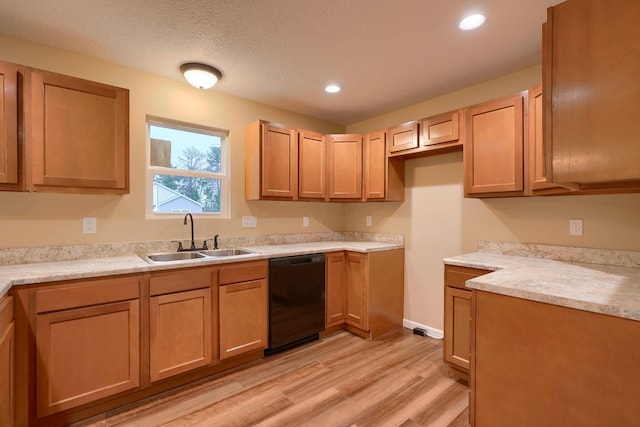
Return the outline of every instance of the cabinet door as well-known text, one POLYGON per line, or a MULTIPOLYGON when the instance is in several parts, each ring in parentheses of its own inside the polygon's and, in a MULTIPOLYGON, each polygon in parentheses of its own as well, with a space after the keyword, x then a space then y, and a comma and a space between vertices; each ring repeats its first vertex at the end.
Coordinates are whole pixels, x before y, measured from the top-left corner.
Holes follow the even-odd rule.
POLYGON ((36 392, 37 416, 42 417, 127 390, 135 389, 139 384, 139 300, 128 301, 37 315, 36 350, 38 356, 36 362, 36 392))
POLYGON ((362 136, 358 134, 345 134, 343 135, 330 135, 329 138, 329 197, 336 199, 358 199, 362 197, 362 136))
POLYGON ((266 279, 221 286, 219 288, 220 361, 248 352, 268 347, 268 288, 266 279))
POLYGON ((543 107, 542 84, 539 84, 529 90, 529 105, 527 113, 528 119, 528 125, 529 171, 528 175, 529 183, 529 191, 532 195, 570 192, 570 190, 556 185, 552 183, 547 179, 545 171, 546 170, 543 134, 543 107))
POLYGON ((338 252, 336 253, 326 253, 326 312, 325 327, 335 326, 344 323, 346 316, 346 289, 345 285, 346 267, 346 261, 344 252, 338 252))
POLYGON ((261 196, 266 197, 297 198, 298 184, 298 144, 295 130, 267 123, 263 123, 262 128, 262 135, 261 182, 261 196))
POLYGON ((468 371, 469 367, 470 347, 471 292, 472 291, 466 291, 447 286, 445 286, 445 295, 444 354, 444 361, 451 364, 468 371))
POLYGON ((640 187, 640 146, 637 138, 640 133, 640 79, 640 50, 637 45, 640 38, 640 3, 636 0, 619 0, 611 3, 594 0, 563 2, 549 9, 546 29, 548 58, 544 66, 550 77, 545 88, 546 132, 545 137, 550 148, 548 175, 553 182, 570 185, 576 183, 580 189, 640 187))
POLYGON ((26 100, 25 108, 26 128, 26 142, 31 151, 30 165, 32 170, 29 188, 38 191, 58 191, 123 194, 129 192, 129 90, 38 70, 31 70, 27 74, 29 95, 26 100))
POLYGON ((150 297, 150 380, 155 381, 210 364, 212 360, 212 333, 211 289, 209 287, 202 289, 150 297))
POLYGON ((0 61, 0 189, 16 189, 19 182, 18 177, 19 163, 18 145, 18 100, 17 96, 18 90, 18 65, 0 61))
POLYGON ((367 263, 366 254, 347 253, 347 315, 346 319, 348 324, 363 330, 368 330, 368 310, 367 263))
POLYGON ((298 173, 299 185, 299 198, 317 198, 324 199, 326 196, 326 166, 327 148, 325 135, 320 134, 308 131, 299 131, 298 137, 299 139, 299 169, 298 173))
POLYGON ((386 144, 386 135, 385 131, 371 133, 366 135, 364 141, 364 182, 365 194, 364 198, 367 200, 372 199, 381 200, 385 199, 385 188, 387 184, 387 167, 386 144))
POLYGON ((15 331, 13 317, 13 297, 8 297, 0 301, 0 425, 5 426, 10 426, 14 425, 15 374, 14 370, 15 358, 15 331))
POLYGON ((523 112, 526 93, 521 93, 516 96, 501 99, 470 107, 466 114, 466 137, 464 150, 465 172, 465 195, 475 196, 524 195, 524 174, 523 152, 524 144, 523 121, 523 112))
POLYGON ((389 154, 396 153, 406 150, 417 148, 419 143, 418 126, 418 121, 409 122, 389 128, 387 132, 388 140, 388 146, 389 154))
POLYGON ((425 119, 420 121, 420 128, 421 132, 420 143, 421 146, 430 146, 459 140, 459 129, 460 111, 453 111, 451 112, 442 114, 425 119))

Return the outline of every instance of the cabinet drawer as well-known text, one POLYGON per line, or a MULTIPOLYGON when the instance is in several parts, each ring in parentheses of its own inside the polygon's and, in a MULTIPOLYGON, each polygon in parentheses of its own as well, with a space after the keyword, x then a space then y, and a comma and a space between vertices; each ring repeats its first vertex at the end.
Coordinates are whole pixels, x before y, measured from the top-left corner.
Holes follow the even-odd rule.
POLYGON ((264 278, 268 276, 268 262, 266 261, 248 262, 240 263, 220 268, 219 273, 219 284, 222 285, 260 279, 264 278))
POLYGON ((208 287, 215 283, 216 276, 215 274, 217 270, 213 269, 200 269, 196 270, 182 270, 178 272, 162 273, 154 274, 150 280, 150 295, 152 296, 184 291, 199 289, 208 287))
POLYGON ((445 280, 444 278, 445 285, 466 290, 470 290, 465 285, 466 281, 485 274, 491 273, 493 271, 488 270, 448 265, 445 265, 445 280))
POLYGON ((38 313, 74 308, 120 301, 135 299, 139 298, 139 292, 140 276, 127 277, 89 281, 57 286, 50 288, 40 289, 36 291, 36 309, 38 313))

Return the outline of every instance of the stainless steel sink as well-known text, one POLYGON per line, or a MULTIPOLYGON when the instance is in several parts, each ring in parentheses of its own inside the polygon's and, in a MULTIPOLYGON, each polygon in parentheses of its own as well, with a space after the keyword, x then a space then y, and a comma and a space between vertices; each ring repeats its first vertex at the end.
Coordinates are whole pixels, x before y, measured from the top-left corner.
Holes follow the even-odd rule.
POLYGON ((225 257, 243 255, 252 254, 256 252, 242 249, 216 249, 214 250, 203 250, 198 252, 209 257, 225 257))
POLYGON ((191 260, 204 258, 206 257, 198 252, 175 252, 171 253, 152 254, 141 257, 146 261, 154 263, 159 262, 166 262, 186 260, 191 260))

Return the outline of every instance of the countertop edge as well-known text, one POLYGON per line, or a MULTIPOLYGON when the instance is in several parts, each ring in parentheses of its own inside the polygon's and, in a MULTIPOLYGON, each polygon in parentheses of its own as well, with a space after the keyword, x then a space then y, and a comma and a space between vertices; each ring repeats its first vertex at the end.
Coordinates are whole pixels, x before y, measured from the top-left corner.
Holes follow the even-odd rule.
POLYGON ((256 251, 257 253, 231 257, 176 261, 150 264, 137 255, 100 258, 92 258, 80 260, 11 265, 0 267, 0 298, 6 295, 14 286, 33 285, 44 283, 91 278, 97 278, 115 275, 143 273, 184 268, 211 266, 241 262, 262 260, 279 257, 340 251, 367 253, 400 249, 404 249, 404 244, 373 242, 350 242, 336 241, 334 242, 317 242, 263 246, 247 246, 239 248, 256 251))
POLYGON ((468 280, 465 285, 470 289, 488 292, 576 309, 633 320, 640 321, 640 269, 632 267, 625 267, 575 263, 545 259, 476 252, 442 259, 444 264, 488 270, 493 272, 468 280))

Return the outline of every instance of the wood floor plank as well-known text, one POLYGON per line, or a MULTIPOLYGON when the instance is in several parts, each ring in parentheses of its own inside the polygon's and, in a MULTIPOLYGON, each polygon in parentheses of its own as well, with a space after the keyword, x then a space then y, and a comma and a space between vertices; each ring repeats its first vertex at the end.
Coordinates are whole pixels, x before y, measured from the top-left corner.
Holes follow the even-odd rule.
POLYGON ((148 427, 161 426, 245 426, 278 427, 282 426, 409 427, 451 425, 457 427, 468 427, 468 388, 448 376, 446 367, 442 362, 442 341, 415 335, 408 330, 367 341, 343 331, 280 354, 274 355, 199 381, 194 384, 101 416, 77 425, 85 427, 140 426, 148 427))

